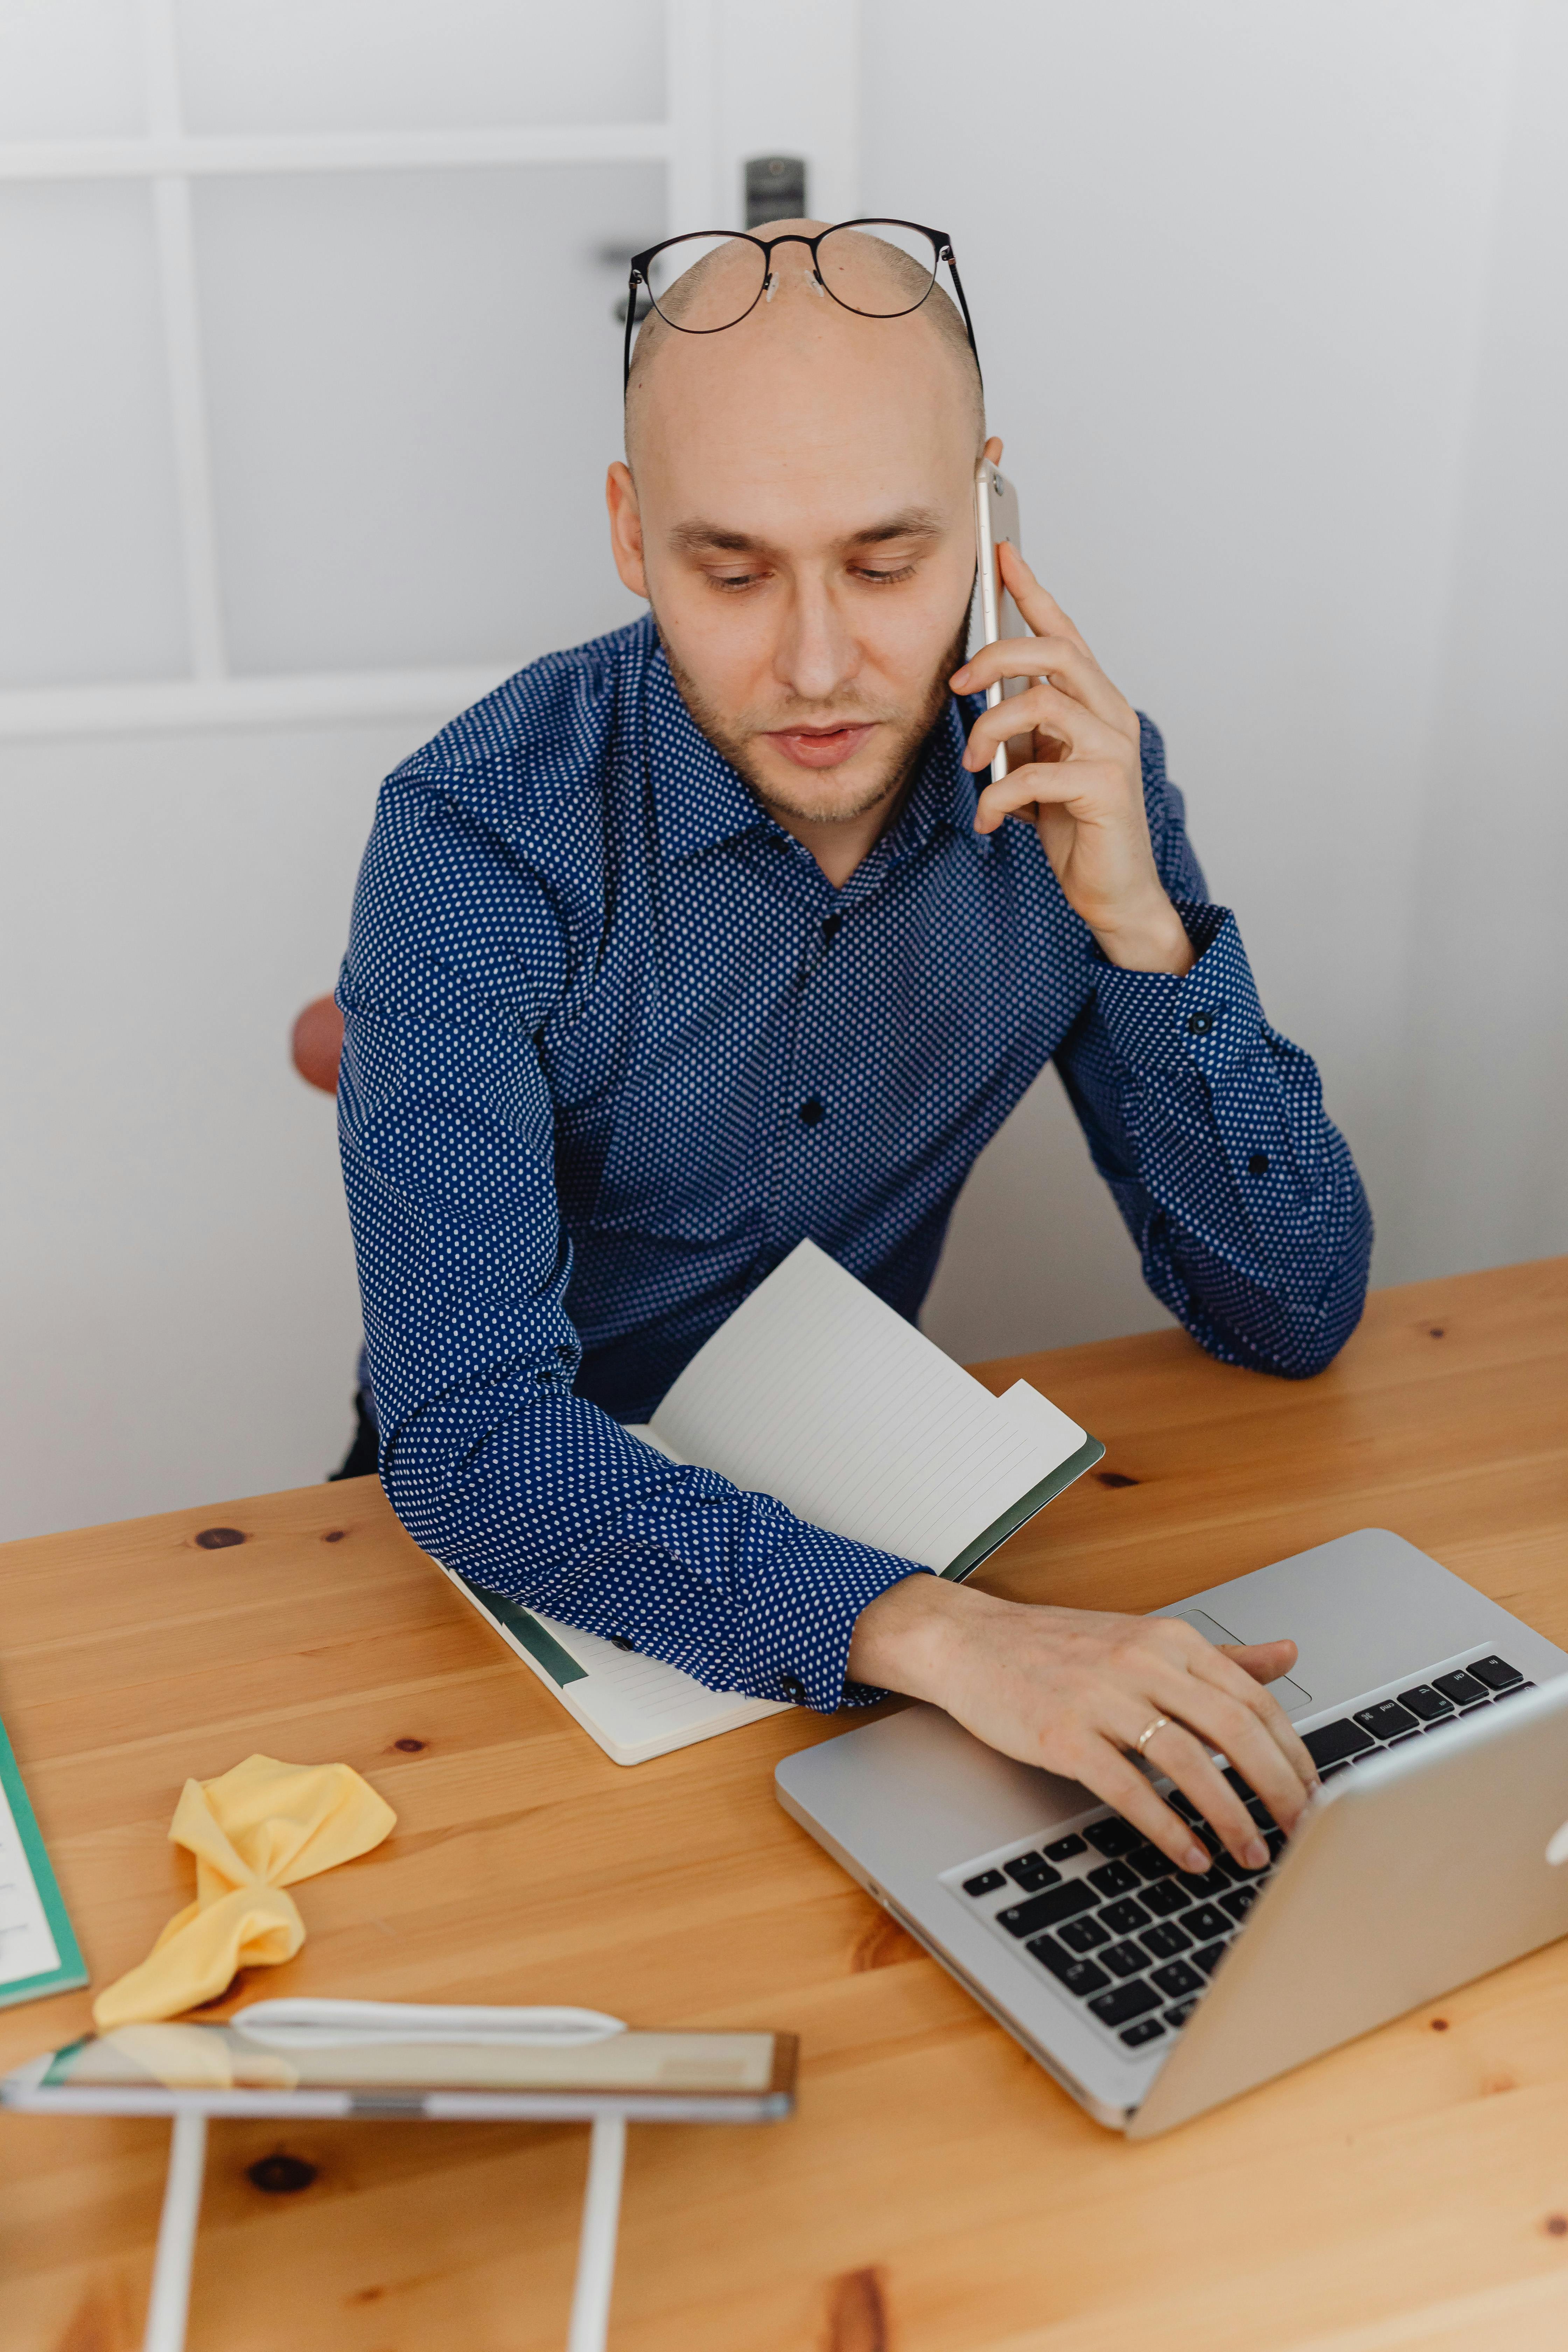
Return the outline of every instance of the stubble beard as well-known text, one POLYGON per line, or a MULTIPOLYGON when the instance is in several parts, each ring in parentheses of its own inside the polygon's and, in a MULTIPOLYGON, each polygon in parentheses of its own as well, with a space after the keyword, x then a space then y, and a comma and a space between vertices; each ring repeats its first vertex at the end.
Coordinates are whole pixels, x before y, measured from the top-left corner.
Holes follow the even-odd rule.
MULTIPOLYGON (((873 772, 834 784, 835 771, 800 771, 800 788, 793 789, 761 772, 750 747, 755 730, 737 733, 706 700, 676 655, 655 614, 655 625, 668 667, 695 726, 740 775, 759 804, 774 818, 824 824, 856 823, 881 808, 890 816, 911 777, 923 744, 937 722, 951 692, 947 681, 967 656, 969 621, 967 611, 943 659, 931 676, 919 713, 907 719, 868 709, 862 719, 879 721, 892 729, 873 772)), ((770 716, 771 729, 815 723, 809 708, 770 716)), ((833 716, 842 720, 853 715, 836 706, 833 716)))

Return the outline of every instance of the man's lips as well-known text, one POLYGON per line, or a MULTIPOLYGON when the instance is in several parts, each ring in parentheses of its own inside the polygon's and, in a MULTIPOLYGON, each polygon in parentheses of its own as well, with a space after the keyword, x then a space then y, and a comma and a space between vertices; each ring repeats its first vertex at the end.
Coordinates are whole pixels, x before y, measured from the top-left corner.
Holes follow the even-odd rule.
POLYGON ((824 769, 840 764, 858 751, 873 730, 876 721, 826 728, 799 728, 768 731, 765 739, 795 764, 810 769, 824 769))

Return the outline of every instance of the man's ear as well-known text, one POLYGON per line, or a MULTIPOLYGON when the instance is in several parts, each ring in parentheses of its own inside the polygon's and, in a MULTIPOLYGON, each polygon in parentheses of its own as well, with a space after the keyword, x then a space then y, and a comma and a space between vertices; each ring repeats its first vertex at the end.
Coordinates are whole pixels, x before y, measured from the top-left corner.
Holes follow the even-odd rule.
POLYGON ((644 562, 640 510, 634 479, 626 464, 616 460, 609 467, 605 491, 609 520, 613 557, 621 581, 632 593, 646 599, 648 595, 644 562))

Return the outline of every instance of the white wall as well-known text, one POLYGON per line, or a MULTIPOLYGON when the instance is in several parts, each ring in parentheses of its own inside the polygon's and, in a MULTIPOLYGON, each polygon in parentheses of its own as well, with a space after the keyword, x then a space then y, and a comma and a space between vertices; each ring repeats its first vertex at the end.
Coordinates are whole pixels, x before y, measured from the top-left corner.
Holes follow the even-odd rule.
MULTIPOLYGON (((1237 908, 1273 1019, 1313 1049, 1373 1192, 1382 1281, 1565 1248, 1563 974, 1564 512, 1564 11, 1542 0, 984 0, 959 15, 931 0, 862 0, 858 158, 847 129, 855 74, 807 70, 849 0, 724 0, 712 81, 717 185, 735 152, 787 140, 833 154, 836 198, 933 220, 955 238, 1032 552, 1121 684, 1163 723, 1214 890, 1237 908), (772 79, 751 70, 759 42, 784 60, 772 79)), ((329 1106, 288 1069, 292 1013, 332 980, 376 781, 443 713, 392 721, 9 743, 1 747, 0 1537, 315 1478, 346 1439, 356 1310, 329 1106)), ((463 218, 479 184, 404 184, 378 209, 370 175, 321 219, 355 267, 348 341, 307 222, 234 192, 196 215, 213 273, 262 272, 268 334, 244 302, 213 311, 219 522, 246 553, 227 616, 244 660, 500 662, 622 617, 595 502, 614 430, 613 277, 578 238, 571 361, 531 349, 510 284, 488 320, 458 297, 505 273, 521 212, 463 218), (279 520, 308 478, 292 530, 328 516, 327 555, 292 583, 279 520), (324 446, 286 366, 292 303, 311 331, 324 446), (378 337, 398 373, 386 405, 362 358, 378 337), (247 415, 265 364, 275 389, 247 415)), ((151 425, 139 465, 111 458, 153 368, 128 304, 117 351, 83 350, 63 427, 44 399, 0 443, 22 466, 0 674, 25 684, 61 678, 60 614, 121 677, 166 670, 174 572, 151 425), (91 528, 109 500, 109 571, 93 566, 91 528)), ((962 1205, 927 1319, 965 1358, 1150 1326, 1162 1319, 1048 1076, 984 1159, 962 1205)), ((122 126, 123 99, 71 84, 72 56, 104 58, 130 0, 27 1, 0 31, 93 30, 54 59, 50 122, 17 121, 14 69, 0 135, 122 126)), ((528 45, 553 11, 447 0, 442 42, 473 39, 493 120, 543 106, 528 45)), ((411 122, 432 99, 416 40, 428 0, 403 0, 368 88, 388 119, 411 122)), ((32 299, 45 336, 86 333, 36 241, 11 300, 32 299)), ((593 236, 643 225, 642 164, 598 181, 593 236)), ((56 239, 89 237, 95 208, 0 190, 56 239)), ((314 0, 288 38, 328 12, 386 33, 380 0, 314 0)), ((436 91, 446 120, 472 121, 477 100, 454 70, 436 91)), ((107 205, 110 230, 137 260, 134 204, 107 205)), ((570 206, 552 198, 534 216, 564 240, 570 206)))
MULTIPOLYGON (((1313 0, 1311 6, 1154 0, 972 6, 963 42, 975 59, 1009 56, 1008 97, 984 134, 954 139, 950 84, 929 68, 948 14, 928 0, 866 0, 864 184, 950 229, 974 302, 994 421, 1022 492, 1026 545, 1115 677, 1162 724, 1214 893, 1237 908, 1272 1020, 1311 1048, 1369 1184, 1379 1231, 1373 1280, 1384 1283, 1568 1249, 1563 1161, 1568 929, 1557 911, 1564 855, 1565 435, 1568 14, 1552 0, 1313 0)), ((1155 1324, 1053 1077, 1045 1079, 974 1172, 927 1312, 928 1328, 961 1356, 1155 1324)))

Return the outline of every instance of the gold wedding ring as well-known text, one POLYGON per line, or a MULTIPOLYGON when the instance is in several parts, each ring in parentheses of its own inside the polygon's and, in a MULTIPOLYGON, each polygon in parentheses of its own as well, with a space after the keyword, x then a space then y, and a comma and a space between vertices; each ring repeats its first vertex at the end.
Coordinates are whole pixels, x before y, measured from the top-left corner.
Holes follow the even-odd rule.
POLYGON ((1136 1748, 1141 1757, 1144 1754, 1148 1743, 1156 1733, 1168 1726, 1169 1719, 1162 1715, 1157 1715, 1148 1725, 1137 1740, 1136 1748))

